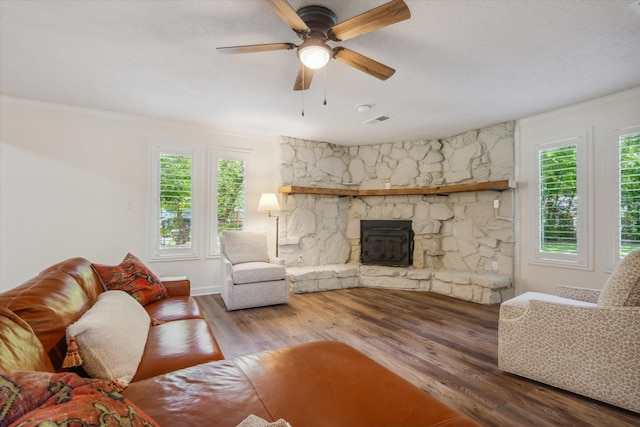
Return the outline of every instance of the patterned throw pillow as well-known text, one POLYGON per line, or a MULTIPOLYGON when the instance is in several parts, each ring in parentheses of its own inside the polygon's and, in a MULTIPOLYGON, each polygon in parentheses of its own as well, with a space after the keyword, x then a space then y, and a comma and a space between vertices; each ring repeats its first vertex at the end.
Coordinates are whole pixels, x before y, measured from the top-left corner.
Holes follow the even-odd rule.
POLYGON ((55 425, 136 426, 159 426, 155 421, 113 389, 106 381, 84 378, 72 373, 51 373, 31 371, 0 371, 0 426, 17 425, 22 427, 44 425, 55 425))
POLYGON ((111 266, 96 264, 92 264, 92 267, 101 280, 105 290, 121 290, 126 292, 133 296, 143 306, 156 301, 167 297, 168 293, 166 288, 155 274, 154 274, 136 257, 129 252, 122 262, 116 266, 111 266))

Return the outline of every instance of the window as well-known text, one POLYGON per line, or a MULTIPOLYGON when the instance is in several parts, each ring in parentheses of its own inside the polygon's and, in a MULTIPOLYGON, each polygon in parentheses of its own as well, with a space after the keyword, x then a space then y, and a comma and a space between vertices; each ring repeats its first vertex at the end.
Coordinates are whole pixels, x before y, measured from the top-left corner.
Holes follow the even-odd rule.
POLYGON ((218 159, 217 166, 217 215, 218 233, 224 230, 242 230, 244 223, 245 178, 245 162, 241 160, 229 159, 218 159))
POLYGON ((224 149, 211 150, 210 157, 210 183, 211 187, 209 207, 209 243, 208 256, 218 256, 220 252, 219 245, 219 234, 225 230, 242 230, 244 226, 245 213, 246 177, 247 161, 249 152, 244 150, 224 149))
POLYGON ((622 128, 614 129, 612 138, 616 146, 616 151, 611 164, 612 171, 616 169, 618 173, 612 174, 615 178, 615 182, 610 183, 612 198, 608 205, 613 207, 611 214, 613 221, 608 222, 614 225, 615 229, 609 229, 608 234, 612 241, 610 253, 614 253, 609 266, 612 270, 620 259, 633 250, 640 247, 640 125, 622 128))
POLYGON ((152 259, 160 260, 194 258, 198 257, 197 189, 197 181, 196 166, 197 162, 196 149, 187 147, 163 145, 154 145, 153 150, 153 169, 152 183, 153 187, 152 238, 152 259))
POLYGON ((636 248, 640 248, 640 133, 619 136, 619 143, 619 237, 620 247, 619 254, 621 258, 636 248))
POLYGON ((559 147, 539 151, 539 189, 540 209, 538 213, 540 217, 540 251, 547 253, 554 253, 577 254, 577 222, 578 218, 577 177, 577 147, 573 145, 559 147))
POLYGON ((531 192, 535 209, 536 220, 531 222, 533 226, 532 234, 536 245, 532 262, 545 264, 560 265, 573 268, 589 268, 591 248, 588 223, 591 209, 588 199, 590 180, 586 172, 588 168, 588 134, 580 136, 537 144, 534 155, 535 160, 534 176, 531 182, 536 183, 536 189, 531 192))

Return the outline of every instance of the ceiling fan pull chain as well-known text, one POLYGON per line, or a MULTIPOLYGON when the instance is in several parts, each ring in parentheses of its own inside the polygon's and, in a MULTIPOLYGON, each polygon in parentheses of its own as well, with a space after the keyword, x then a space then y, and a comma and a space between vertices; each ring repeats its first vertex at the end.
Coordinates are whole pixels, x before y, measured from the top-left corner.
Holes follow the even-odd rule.
POLYGON ((301 114, 304 118, 305 114, 304 109, 304 90, 305 84, 304 80, 306 67, 302 67, 302 86, 303 90, 299 91, 301 92, 302 102, 302 110, 301 114))
POLYGON ((324 100, 323 105, 327 106, 326 87, 327 89, 326 82, 327 66, 325 66, 324 69, 323 78, 324 76, 324 100))

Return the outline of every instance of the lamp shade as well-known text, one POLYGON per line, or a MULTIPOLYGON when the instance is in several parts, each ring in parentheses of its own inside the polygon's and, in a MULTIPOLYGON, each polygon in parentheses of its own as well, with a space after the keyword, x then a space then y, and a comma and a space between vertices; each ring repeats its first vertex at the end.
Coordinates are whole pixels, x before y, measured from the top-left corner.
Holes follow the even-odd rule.
POLYGON ((260 199, 257 210, 259 212, 280 211, 281 209, 279 204, 275 193, 263 193, 260 199))

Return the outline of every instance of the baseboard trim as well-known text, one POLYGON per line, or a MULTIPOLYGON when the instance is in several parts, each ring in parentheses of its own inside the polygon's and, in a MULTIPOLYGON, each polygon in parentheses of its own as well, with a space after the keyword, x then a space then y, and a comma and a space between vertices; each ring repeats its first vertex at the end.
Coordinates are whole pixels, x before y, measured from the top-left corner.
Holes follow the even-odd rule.
POLYGON ((219 294, 221 293, 221 289, 220 285, 212 285, 210 286, 194 288, 191 288, 191 296, 195 296, 213 294, 219 294))

